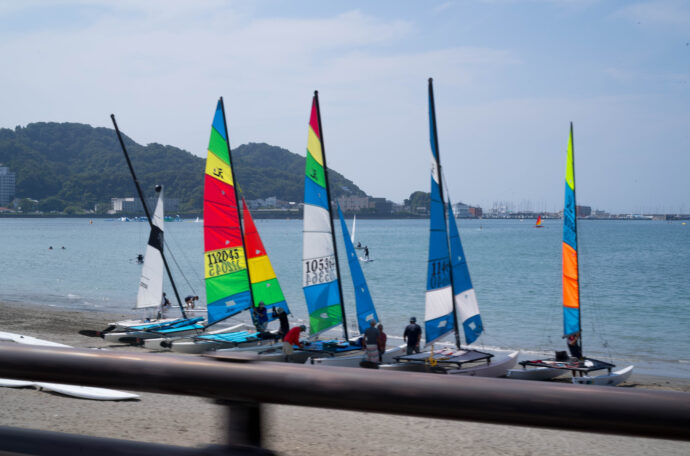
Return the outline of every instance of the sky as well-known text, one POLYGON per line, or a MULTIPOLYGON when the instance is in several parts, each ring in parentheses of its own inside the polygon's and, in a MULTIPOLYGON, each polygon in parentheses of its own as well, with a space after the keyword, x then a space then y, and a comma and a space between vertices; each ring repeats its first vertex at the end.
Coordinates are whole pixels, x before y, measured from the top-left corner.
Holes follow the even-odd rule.
POLYGON ((430 169, 427 80, 433 76, 441 162, 451 199, 489 208, 503 200, 519 209, 556 211, 562 209, 566 150, 570 121, 574 124, 577 203, 616 213, 690 212, 690 2, 681 0, 618 1, 614 0, 357 1, 222 1, 216 0, 0 1, 0 127, 12 128, 39 121, 76 122, 112 128, 109 115, 114 113, 123 132, 139 143, 171 144, 205 157, 216 100, 224 96, 231 146, 261 141, 305 155, 311 96, 318 89, 328 166, 348 177, 369 194, 401 203, 415 190, 429 191, 430 169))

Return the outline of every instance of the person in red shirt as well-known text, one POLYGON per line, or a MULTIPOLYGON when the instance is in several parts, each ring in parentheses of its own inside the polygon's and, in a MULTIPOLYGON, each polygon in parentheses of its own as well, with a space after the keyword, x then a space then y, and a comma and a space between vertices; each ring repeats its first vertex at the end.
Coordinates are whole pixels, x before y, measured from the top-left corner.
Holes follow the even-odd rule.
POLYGON ((287 332, 283 339, 283 347, 282 349, 285 356, 285 361, 290 363, 291 356, 294 351, 294 345, 296 345, 300 348, 304 347, 303 346, 299 339, 300 339, 301 332, 306 331, 306 326, 302 325, 298 327, 294 327, 287 332))

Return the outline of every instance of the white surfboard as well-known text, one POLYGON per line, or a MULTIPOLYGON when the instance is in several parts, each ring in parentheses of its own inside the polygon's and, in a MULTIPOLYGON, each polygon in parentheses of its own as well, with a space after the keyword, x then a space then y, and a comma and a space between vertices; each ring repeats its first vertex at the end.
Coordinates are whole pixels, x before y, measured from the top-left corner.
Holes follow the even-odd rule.
MULTIPOLYGON (((127 400, 139 398, 137 394, 110 389, 43 382, 38 382, 8 379, 0 379, 0 387, 25 387, 34 386, 45 390, 79 398, 98 400, 127 400)), ((12 342, 27 345, 42 346, 65 347, 70 347, 70 346, 19 334, 4 332, 0 331, 0 342, 12 342)))

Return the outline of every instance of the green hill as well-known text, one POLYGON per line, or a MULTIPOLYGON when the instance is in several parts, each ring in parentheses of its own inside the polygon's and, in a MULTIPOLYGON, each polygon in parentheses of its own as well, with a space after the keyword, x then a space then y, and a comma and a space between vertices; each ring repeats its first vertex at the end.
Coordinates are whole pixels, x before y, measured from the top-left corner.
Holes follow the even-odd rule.
MULTIPOLYGON (((89 210, 99 203, 100 209, 109 206, 111 197, 135 196, 136 192, 114 130, 75 123, 46 123, 40 122, 13 129, 0 129, 0 162, 16 173, 16 197, 37 199, 44 209, 61 210, 69 206, 89 210)), ((179 199, 181 212, 194 212, 202 210, 203 184, 205 160, 179 148, 153 143, 143 147, 125 136, 125 143, 142 188, 148 195, 155 184, 164 184, 166 196, 179 199)), ((282 200, 301 202, 303 198, 305 157, 265 143, 250 143, 233 149, 234 166, 237 180, 246 199, 266 198, 274 196, 282 200)), ((350 195, 365 196, 364 192, 351 181, 331 169, 329 173, 332 197, 350 195)))

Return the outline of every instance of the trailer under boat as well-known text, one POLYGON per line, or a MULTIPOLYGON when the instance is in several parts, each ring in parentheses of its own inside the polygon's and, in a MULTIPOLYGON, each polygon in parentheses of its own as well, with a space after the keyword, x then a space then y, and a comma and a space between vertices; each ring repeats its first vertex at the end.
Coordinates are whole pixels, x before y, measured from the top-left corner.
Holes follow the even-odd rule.
POLYGON ((585 385, 589 384, 615 386, 627 380, 633 371, 633 365, 613 372, 615 365, 607 362, 590 358, 579 359, 575 358, 561 359, 554 358, 550 359, 522 361, 518 363, 524 368, 511 370, 508 375, 509 378, 531 380, 547 380, 564 374, 570 371, 572 375, 572 383, 585 385), (608 372, 600 375, 590 375, 590 373, 604 370, 608 372), (549 373, 554 375, 548 377, 549 373))
POLYGON ((380 365, 379 369, 401 371, 424 372, 441 374, 464 375, 486 377, 501 377, 506 375, 507 371, 516 364, 518 352, 514 351, 494 361, 495 354, 473 350, 462 350, 444 349, 436 351, 417 353, 395 357, 396 363, 380 365))

